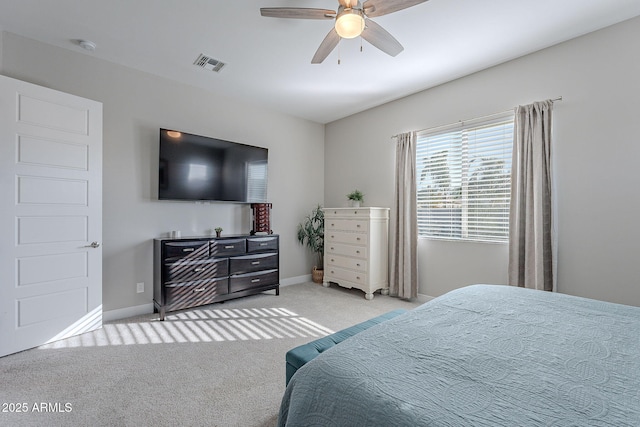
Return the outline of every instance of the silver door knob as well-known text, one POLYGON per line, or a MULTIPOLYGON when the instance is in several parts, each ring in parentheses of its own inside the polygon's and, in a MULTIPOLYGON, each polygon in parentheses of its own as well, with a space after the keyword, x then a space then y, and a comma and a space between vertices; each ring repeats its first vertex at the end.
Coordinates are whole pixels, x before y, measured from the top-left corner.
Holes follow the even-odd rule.
POLYGON ((91 245, 87 245, 84 247, 98 248, 100 245, 101 244, 96 241, 95 241, 90 244, 91 245))

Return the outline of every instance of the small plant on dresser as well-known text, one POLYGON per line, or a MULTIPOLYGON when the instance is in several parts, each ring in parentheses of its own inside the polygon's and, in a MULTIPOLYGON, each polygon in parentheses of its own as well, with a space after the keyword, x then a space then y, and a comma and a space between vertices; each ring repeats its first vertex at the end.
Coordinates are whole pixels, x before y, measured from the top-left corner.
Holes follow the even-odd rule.
POLYGON ((360 190, 357 189, 347 195, 348 200, 351 202, 351 206, 354 207, 360 207, 360 206, 363 201, 364 195, 360 190))

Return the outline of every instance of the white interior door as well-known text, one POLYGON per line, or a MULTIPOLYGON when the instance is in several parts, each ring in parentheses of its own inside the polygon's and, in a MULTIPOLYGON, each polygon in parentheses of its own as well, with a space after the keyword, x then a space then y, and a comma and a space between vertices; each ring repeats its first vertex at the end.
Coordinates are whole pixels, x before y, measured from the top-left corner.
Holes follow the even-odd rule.
POLYGON ((102 104, 0 75, 0 356, 2 356, 102 327, 102 250, 100 246, 102 232, 102 104))

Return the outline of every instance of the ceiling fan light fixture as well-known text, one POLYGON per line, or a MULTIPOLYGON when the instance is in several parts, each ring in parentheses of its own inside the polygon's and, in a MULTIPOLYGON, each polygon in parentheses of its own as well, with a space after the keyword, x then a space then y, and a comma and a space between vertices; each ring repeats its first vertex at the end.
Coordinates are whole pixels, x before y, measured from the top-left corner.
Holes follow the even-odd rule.
POLYGON ((335 30, 341 38, 349 39, 354 38, 360 35, 364 29, 365 23, 361 9, 345 8, 337 15, 335 23, 335 30))

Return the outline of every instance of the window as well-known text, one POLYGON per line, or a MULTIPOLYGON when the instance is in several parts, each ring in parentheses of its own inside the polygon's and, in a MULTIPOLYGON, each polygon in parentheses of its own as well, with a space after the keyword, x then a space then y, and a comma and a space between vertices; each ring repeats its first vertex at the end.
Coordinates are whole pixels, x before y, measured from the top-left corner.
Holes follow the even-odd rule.
POLYGON ((417 138, 417 199, 419 236, 437 239, 500 242, 508 242, 511 160, 514 118, 513 111, 485 118, 418 132, 417 138))
POLYGON ((267 181, 267 161, 257 161, 247 163, 247 200, 250 202, 256 202, 261 203, 267 201, 267 189, 266 185, 267 181))

